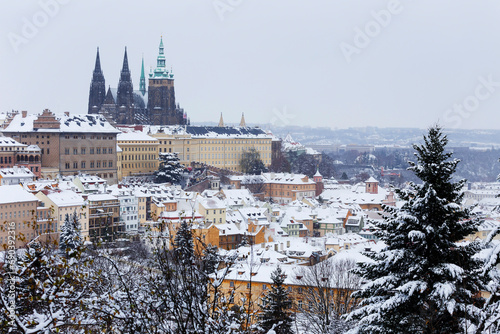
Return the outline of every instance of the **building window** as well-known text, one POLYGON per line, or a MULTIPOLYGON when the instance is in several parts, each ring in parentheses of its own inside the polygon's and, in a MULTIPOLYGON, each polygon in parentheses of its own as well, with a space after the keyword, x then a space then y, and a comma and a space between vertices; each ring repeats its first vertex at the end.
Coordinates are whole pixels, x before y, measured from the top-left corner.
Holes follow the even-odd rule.
POLYGON ((90 152, 88 153, 93 154, 94 154, 94 148, 90 148, 89 150, 90 152))
POLYGON ((70 152, 69 148, 65 148, 65 155, 69 155, 70 153, 70 152))
POLYGON ((113 167, 113 161, 109 161, 108 163, 108 167, 113 167))
POLYGON ((84 155, 86 154, 86 148, 81 148, 81 154, 84 155))
POLYGON ((90 168, 94 168, 95 166, 95 165, 94 161, 91 161, 90 164, 90 168))
POLYGON ((97 161, 96 166, 98 168, 102 167, 101 166, 101 162, 99 161, 97 161))
POLYGON ((68 162, 66 163, 65 164, 65 169, 69 169, 70 167, 70 163, 68 162))
POLYGON ((103 148, 102 151, 103 154, 107 154, 107 148, 103 148))
POLYGON ((78 150, 79 149, 75 148, 73 150, 73 155, 77 155, 78 154, 78 150))
POLYGON ((103 167, 107 167, 107 162, 105 161, 103 161, 103 167))
MULTIPOLYGON (((109 154, 112 154, 113 153, 113 149, 111 148, 108 149, 109 154)), ((110 136, 110 138, 111 138, 111 137, 110 136)))
POLYGON ((78 162, 73 162, 73 168, 76 169, 78 168, 78 162))
POLYGON ((101 154, 101 148, 96 148, 96 154, 101 154))
POLYGON ((81 168, 86 168, 86 163, 87 162, 83 161, 81 163, 81 168))

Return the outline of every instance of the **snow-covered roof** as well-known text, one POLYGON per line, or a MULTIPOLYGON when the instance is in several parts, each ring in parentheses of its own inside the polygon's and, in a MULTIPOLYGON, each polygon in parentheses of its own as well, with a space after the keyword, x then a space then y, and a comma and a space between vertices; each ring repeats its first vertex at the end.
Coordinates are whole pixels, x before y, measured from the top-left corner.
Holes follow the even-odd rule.
POLYGON ((379 183, 379 181, 378 181, 373 177, 371 177, 364 182, 366 183, 379 183))
POLYGON ((148 126, 143 128, 144 132, 153 134, 162 133, 173 135, 185 135, 190 136, 193 138, 205 139, 226 138, 242 139, 249 138, 266 138, 271 139, 272 137, 263 130, 256 127, 229 127, 207 126, 193 126, 148 126))
MULTIPOLYGON (((71 116, 65 115, 59 115, 55 118, 60 122, 60 129, 46 128, 40 128, 35 131, 39 132, 62 133, 70 132, 71 133, 102 133, 117 134, 121 132, 113 127, 103 116, 97 114, 75 115, 71 116)), ((38 115, 30 114, 23 118, 21 114, 17 114, 3 131, 6 132, 30 132, 34 131, 34 121, 38 119, 38 115)))
POLYGON ((306 175, 302 174, 286 173, 264 173, 261 175, 265 178, 267 183, 293 184, 315 184, 315 182, 307 177, 306 175), (305 179, 307 178, 307 182, 305 179))
POLYGON ((33 172, 29 169, 25 167, 21 167, 16 166, 9 168, 4 168, 0 169, 0 178, 11 178, 24 177, 28 177, 33 178, 34 176, 33 172))
POLYGON ((223 202, 217 198, 216 197, 206 198, 199 196, 198 199, 199 204, 203 206, 206 209, 219 209, 224 208, 225 210, 225 206, 223 202))
POLYGON ((158 142, 158 139, 152 137, 142 132, 122 132, 117 135, 117 141, 143 141, 158 142))
POLYGON ((42 191, 51 201, 59 207, 63 207, 74 206, 84 205, 84 200, 82 196, 72 191, 68 190, 62 191, 47 191, 45 194, 45 191, 42 191))
POLYGON ((24 144, 22 144, 13 139, 9 137, 0 137, 0 147, 26 147, 26 145, 24 144))
POLYGON ((29 192, 25 190, 22 186, 18 185, 4 185, 0 187, 0 204, 4 204, 24 202, 38 201, 38 198, 29 192))
POLYGON ((90 194, 92 195, 88 195, 88 200, 91 201, 101 201, 114 200, 118 199, 114 196, 109 194, 90 194))

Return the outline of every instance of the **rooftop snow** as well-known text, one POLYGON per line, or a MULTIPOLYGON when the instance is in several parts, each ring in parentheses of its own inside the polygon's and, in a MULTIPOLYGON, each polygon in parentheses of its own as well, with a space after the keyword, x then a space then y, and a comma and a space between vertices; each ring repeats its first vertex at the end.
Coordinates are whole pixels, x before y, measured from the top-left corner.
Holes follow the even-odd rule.
POLYGON ((101 115, 75 115, 71 116, 61 115, 55 115, 60 124, 60 129, 38 129, 34 130, 33 123, 38 117, 38 115, 29 114, 23 118, 21 114, 17 114, 13 119, 6 129, 2 130, 5 132, 30 132, 35 131, 40 132, 63 133, 69 132, 72 133, 115 133, 117 134, 121 132, 115 128, 101 115))
POLYGON ((23 187, 19 185, 5 185, 0 187, 0 203, 3 204, 23 202, 39 201, 34 195, 27 191, 23 189, 23 187))
POLYGON ((122 132, 124 133, 119 133, 117 136, 117 140, 120 141, 153 141, 158 142, 158 139, 152 137, 142 132, 122 132))

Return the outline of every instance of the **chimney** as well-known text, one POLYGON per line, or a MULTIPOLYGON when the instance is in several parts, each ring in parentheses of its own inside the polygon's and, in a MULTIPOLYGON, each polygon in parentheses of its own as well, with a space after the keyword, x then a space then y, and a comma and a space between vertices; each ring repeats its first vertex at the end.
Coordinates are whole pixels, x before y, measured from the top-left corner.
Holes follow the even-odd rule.
POLYGON ((69 115, 69 111, 65 111, 64 114, 65 116, 69 117, 70 113, 69 115))
POLYGON ((26 118, 27 116, 27 112, 28 111, 24 110, 22 112, 22 118, 26 118))

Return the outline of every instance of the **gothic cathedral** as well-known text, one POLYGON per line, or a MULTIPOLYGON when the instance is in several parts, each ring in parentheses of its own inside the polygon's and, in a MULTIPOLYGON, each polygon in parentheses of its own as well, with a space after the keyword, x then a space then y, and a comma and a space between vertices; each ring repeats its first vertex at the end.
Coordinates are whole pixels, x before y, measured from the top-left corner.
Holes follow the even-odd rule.
POLYGON ((144 59, 142 63, 139 90, 134 91, 128 63, 127 51, 125 47, 123 64, 117 90, 109 87, 106 93, 104 76, 101 70, 99 48, 97 50, 96 62, 90 87, 88 114, 102 114, 114 125, 127 124, 168 125, 182 125, 189 124, 186 114, 175 102, 174 80, 172 71, 167 71, 162 38, 160 42, 156 68, 149 73, 148 90, 146 88, 144 69, 144 59))

